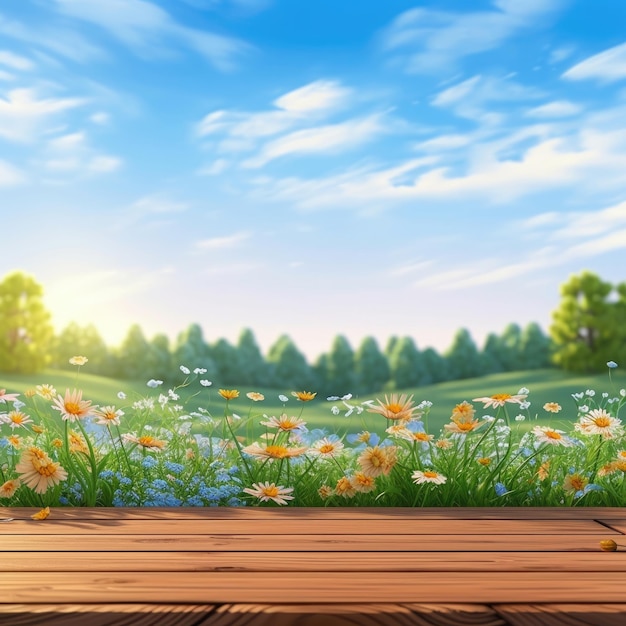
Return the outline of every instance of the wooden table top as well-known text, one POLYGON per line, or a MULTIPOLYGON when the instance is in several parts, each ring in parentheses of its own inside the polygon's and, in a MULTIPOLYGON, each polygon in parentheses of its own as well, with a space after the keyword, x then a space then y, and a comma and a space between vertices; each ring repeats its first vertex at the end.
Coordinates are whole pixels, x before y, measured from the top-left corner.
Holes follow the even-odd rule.
POLYGON ((47 520, 35 521, 29 518, 39 509, 0 508, 0 519, 14 518, 0 524, 0 624, 30 625, 35 624, 172 624, 311 624, 315 616, 326 624, 385 624, 562 625, 626 626, 626 508, 247 508, 215 508, 53 508, 47 520), (602 552, 599 541, 612 538, 619 546, 616 552, 602 552))

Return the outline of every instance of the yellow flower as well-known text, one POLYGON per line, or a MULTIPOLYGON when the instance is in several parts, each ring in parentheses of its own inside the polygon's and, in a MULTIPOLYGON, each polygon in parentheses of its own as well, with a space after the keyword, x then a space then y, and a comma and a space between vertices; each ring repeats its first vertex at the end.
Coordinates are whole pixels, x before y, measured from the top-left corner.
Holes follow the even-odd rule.
POLYGON ((68 436, 70 452, 77 453, 75 452, 80 452, 88 456, 89 451, 88 447, 83 437, 74 431, 69 431, 69 438, 68 436))
POLYGON ((335 494, 350 498, 355 496, 357 492, 351 482, 348 478, 344 476, 339 479, 335 488, 335 494))
POLYGON ((583 490, 588 483, 588 481, 583 475, 577 474, 568 474, 565 479, 563 485, 563 489, 568 493, 575 493, 583 490))
POLYGON ((224 399, 229 400, 235 399, 239 397, 239 391, 237 390, 231 390, 219 389, 219 393, 224 399))
POLYGON ((256 402, 260 401, 264 401, 265 397, 263 394, 256 392, 248 392, 246 395, 248 398, 256 402))
POLYGON ((166 446, 166 442, 157 439, 151 436, 145 436, 137 437, 130 434, 126 434, 122 436, 126 440, 141 446, 150 450, 159 451, 163 450, 166 446))
POLYGON ((326 499, 334 494, 334 490, 329 486, 327 485, 323 485, 318 489, 318 493, 322 499, 326 499))
POLYGON ((325 437, 324 438, 315 442, 309 450, 308 453, 323 459, 333 458, 336 454, 341 452, 344 448, 344 444, 340 441, 332 441, 325 437))
POLYGON ((446 482, 447 478, 435 471, 428 470, 426 471, 414 471, 412 475, 413 482, 417 484, 429 483, 438 484, 442 484, 446 482))
POLYGON ((473 405, 466 401, 464 401, 461 403, 456 405, 453 409, 451 419, 459 418, 471 421, 473 419, 475 412, 473 405))
POLYGON ((304 402, 313 400, 317 394, 317 392, 314 393, 312 392, 303 391, 299 392, 294 391, 291 395, 295 397, 299 400, 304 402))
POLYGON ((436 447, 440 449, 449 449, 453 447, 453 443, 450 440, 446 439, 440 439, 435 442, 436 447))
POLYGON ((29 389, 24 392, 25 397, 30 398, 36 395, 36 390, 32 389, 29 389))
POLYGON ((75 356, 71 358, 70 357, 69 362, 70 364, 80 366, 85 365, 88 361, 87 357, 81 356, 75 356))
POLYGON ((43 520, 47 518, 50 514, 50 507, 46 507, 42 509, 37 513, 30 517, 34 520, 43 520))
POLYGON ((29 488, 34 489, 35 493, 42 494, 46 492, 49 488, 67 479, 67 472, 62 468, 58 462, 53 462, 51 458, 42 450, 38 447, 32 446, 22 453, 21 458, 14 470, 21 475, 22 480, 29 488))
POLYGON ((388 475, 395 464, 397 460, 397 448, 391 446, 383 447, 375 446, 366 448, 360 455, 357 460, 364 473, 375 478, 381 474, 388 475))
POLYGON ((9 498, 13 496, 21 484, 21 481, 17 478, 15 479, 9 480, 0 486, 0 498, 9 498))
POLYGON ((483 457, 476 460, 480 465, 487 466, 491 464, 491 458, 487 457, 483 457))
POLYGON ((294 499, 292 495, 287 495, 294 491, 294 489, 277 486, 273 483, 266 482, 264 483, 257 483, 253 484, 252 488, 244 488, 243 491, 260 499, 261 502, 271 500, 280 505, 286 505, 288 500, 294 499))
POLYGON ((543 407, 545 411, 549 412, 556 413, 560 412, 562 408, 558 403, 554 402, 549 402, 543 405, 543 407))
POLYGON ((36 386, 36 391, 39 396, 47 400, 52 400, 56 396, 57 392, 55 388, 52 385, 46 384, 36 386))
POLYGON ((20 447, 21 443, 21 439, 19 435, 12 435, 6 438, 6 439, 13 447, 17 449, 20 447))
POLYGON ((350 483, 356 491, 362 493, 366 493, 370 492, 376 488, 375 478, 366 474, 363 472, 356 472, 350 479, 350 483))
POLYGON ((32 428, 33 432, 40 434, 44 433, 45 431, 46 430, 42 427, 38 425, 33 425, 32 428))
POLYGON ((55 438, 55 439, 51 441, 51 445, 56 448, 61 448, 63 445, 63 441, 59 438, 55 438))
POLYGON ((285 413, 278 418, 271 416, 268 421, 261 421, 260 424, 271 428, 277 428, 284 431, 292 431, 302 427, 307 423, 299 417, 288 417, 285 413))
POLYGON ((377 413, 388 419, 408 421, 412 419, 419 419, 422 413, 414 414, 418 409, 413 406, 413 395, 407 398, 406 394, 399 395, 397 394, 392 394, 389 398, 386 394, 384 403, 378 399, 376 400, 380 406, 368 409, 368 412, 377 413))
POLYGON ((82 400, 82 391, 73 390, 73 394, 66 388, 65 398, 59 395, 54 400, 53 409, 60 411, 63 420, 75 421, 84 418, 92 412, 91 401, 82 400))
POLYGON ((521 404, 528 395, 520 394, 515 395, 507 394, 494 394, 494 395, 487 397, 474 398, 473 401, 479 401, 484 403, 484 408, 494 407, 495 408, 504 406, 507 403, 514 403, 521 404))
POLYGON ((542 481, 546 479, 549 475, 548 472, 550 465, 550 461, 544 461, 537 472, 538 479, 542 481))
POLYGON ((280 445, 274 445, 270 444, 265 446, 261 446, 256 443, 254 443, 246 447, 242 448, 242 451, 253 456, 260 458, 267 458, 271 460, 289 458, 298 456, 302 454, 307 450, 307 446, 301 447, 294 447, 290 448, 280 445))

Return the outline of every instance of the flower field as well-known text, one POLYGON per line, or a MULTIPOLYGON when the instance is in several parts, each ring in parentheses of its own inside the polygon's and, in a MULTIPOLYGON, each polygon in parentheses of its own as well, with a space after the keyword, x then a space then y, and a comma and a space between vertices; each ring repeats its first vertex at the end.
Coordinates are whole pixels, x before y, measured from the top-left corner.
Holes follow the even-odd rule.
POLYGON ((409 393, 389 393, 364 401, 348 395, 327 397, 324 409, 339 427, 336 432, 309 424, 306 411, 320 401, 314 391, 298 390, 269 399, 268 392, 214 389, 201 370, 180 366, 186 381, 170 390, 160 380, 147 380, 144 397, 130 398, 121 390, 99 405, 82 394, 80 372, 89 359, 75 356, 71 362, 78 368, 72 385, 59 390, 49 383, 36 384, 19 393, 0 388, 0 504, 42 507, 35 519, 46 519, 50 507, 65 506, 317 506, 455 507, 462 506, 622 506, 626 500, 626 435, 620 416, 626 393, 612 378, 617 364, 609 362, 609 392, 596 393, 594 389, 571 389, 567 406, 560 396, 536 405, 529 389, 496 389, 492 395, 472 395, 446 408, 446 421, 438 429, 432 419, 433 403, 409 393))

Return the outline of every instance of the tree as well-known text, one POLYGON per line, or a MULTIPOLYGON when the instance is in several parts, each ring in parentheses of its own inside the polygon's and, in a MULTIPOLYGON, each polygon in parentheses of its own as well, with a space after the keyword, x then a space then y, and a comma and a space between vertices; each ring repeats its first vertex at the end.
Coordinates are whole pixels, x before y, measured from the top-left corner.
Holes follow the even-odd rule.
POLYGON ((388 361, 384 354, 380 351, 378 344, 373 337, 366 337, 362 342, 354 356, 355 368, 358 389, 360 393, 375 393, 381 390, 390 378, 390 370, 388 361))
POLYGON ((519 362, 520 356, 521 329, 517 323, 508 324, 503 333, 501 339, 502 346, 501 361, 505 371, 516 371, 522 369, 519 362))
POLYGON ((401 389, 411 387, 416 387, 429 384, 431 380, 424 366, 424 363, 418 350, 412 338, 408 337, 403 337, 396 342, 389 358, 390 378, 386 388, 393 389, 401 389))
POLYGON ((449 380, 450 375, 447 360, 435 350, 432 348, 426 348, 421 354, 423 364, 431 383, 437 383, 449 380))
POLYGON ((451 376, 453 380, 460 379, 466 379, 483 375, 482 363, 482 359, 470 334, 467 329, 462 328, 456 333, 452 345, 446 354, 450 369, 451 376))
POLYGON ((327 364, 328 360, 328 355, 323 352, 316 360, 312 368, 315 388, 321 396, 327 396, 332 394, 332 385, 328 375, 328 368, 327 364))
POLYGON ((0 284, 0 366, 3 371, 19 373, 35 373, 44 369, 50 363, 53 335, 53 330, 50 320, 51 316, 44 306, 42 301, 43 289, 33 278, 20 272, 15 272, 6 276, 0 284))
POLYGON ((236 348, 225 339, 221 337, 211 348, 211 354, 217 369, 216 377, 222 385, 237 385, 241 383, 239 379, 241 369, 239 361, 239 354, 236 348))
POLYGON ((186 377, 180 370, 181 365, 186 367, 193 371, 196 368, 202 368, 208 370, 202 377, 212 380, 218 377, 218 368, 209 346, 204 340, 202 328, 196 323, 191 323, 189 327, 178 335, 172 359, 172 372, 175 381, 180 382, 186 377))
POLYGON ((343 395, 356 392, 356 379, 354 365, 354 353, 347 339, 341 335, 337 335, 333 341, 330 352, 329 351, 326 364, 327 372, 327 378, 333 390, 332 393, 336 395, 343 395))
POLYGON ((286 335, 282 335, 271 347, 268 354, 268 362, 272 367, 272 381, 274 386, 280 388, 290 388, 293 390, 306 390, 310 391, 315 382, 312 370, 305 358, 298 350, 292 340, 286 335))
POLYGON ((504 353, 506 349, 503 345, 502 340, 496 333, 490 333, 486 339, 481 356, 482 358, 482 369, 485 374, 499 373, 505 371, 503 363, 506 361, 506 355, 504 353))
POLYGON ((537 323, 532 322, 525 327, 520 338, 520 369, 538 369, 550 367, 550 358, 551 344, 550 340, 545 334, 537 323))
POLYGON ((248 329, 244 329, 241 333, 237 346, 238 353, 239 373, 239 384, 244 385, 249 385, 266 386, 270 383, 268 366, 257 344, 252 330, 248 329))
POLYGON ((138 324, 133 324, 130 328, 127 335, 118 351, 118 374, 123 378, 136 380, 148 378, 152 378, 150 371, 150 346, 141 328, 138 324))
POLYGON ((158 334, 153 337, 150 343, 149 357, 148 362, 148 374, 150 378, 165 380, 172 378, 173 370, 172 356, 170 348, 170 341, 166 334, 158 334))
POLYGON ((390 337, 389 338, 385 347, 384 353, 387 358, 389 359, 398 341, 398 337, 394 335, 390 337))
POLYGON ((553 322, 550 328, 550 335, 554 344, 553 362, 558 366, 571 372, 589 373, 605 369, 607 361, 614 360, 616 339, 620 332, 615 307, 609 298, 614 287, 592 272, 586 271, 578 275, 573 275, 561 288, 561 301, 559 306, 553 313, 553 322))
POLYGON ((81 327, 75 322, 70 322, 53 341, 52 364, 55 368, 74 370, 75 366, 70 365, 69 360, 72 356, 79 355, 86 356, 89 360, 89 372, 93 374, 106 375, 112 375, 115 369, 112 356, 106 344, 93 324, 81 327))

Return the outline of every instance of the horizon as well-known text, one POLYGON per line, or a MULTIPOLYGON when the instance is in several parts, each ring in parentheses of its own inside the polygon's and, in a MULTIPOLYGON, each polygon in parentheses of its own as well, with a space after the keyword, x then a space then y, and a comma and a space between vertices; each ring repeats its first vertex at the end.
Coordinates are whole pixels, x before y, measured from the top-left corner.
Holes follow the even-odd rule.
POLYGON ((328 0, 309 6, 274 0, 113 0, 105 6, 97 0, 30 0, 0 9, 0 212, 4 220, 2 276, 20 269, 41 283, 56 333, 72 322, 94 325, 109 346, 119 345, 132 324, 139 323, 148 339, 161 331, 173 339, 191 323, 201 324, 207 342, 223 337, 235 343, 242 329, 251 328, 263 353, 283 334, 288 334, 310 363, 329 349, 334 336, 342 334, 355 350, 365 336, 374 336, 382 350, 391 335, 411 336, 419 348, 448 349, 458 328, 466 328, 480 349, 489 332, 501 333, 508 324, 537 322, 546 333, 560 299, 559 286, 586 269, 614 284, 622 282, 626 243, 626 185, 622 179, 626 155, 626 39, 620 25, 626 22, 626 5, 600 0, 593 7, 573 0, 479 0, 470 7, 457 0, 360 4, 349 0, 338 7, 328 0))

